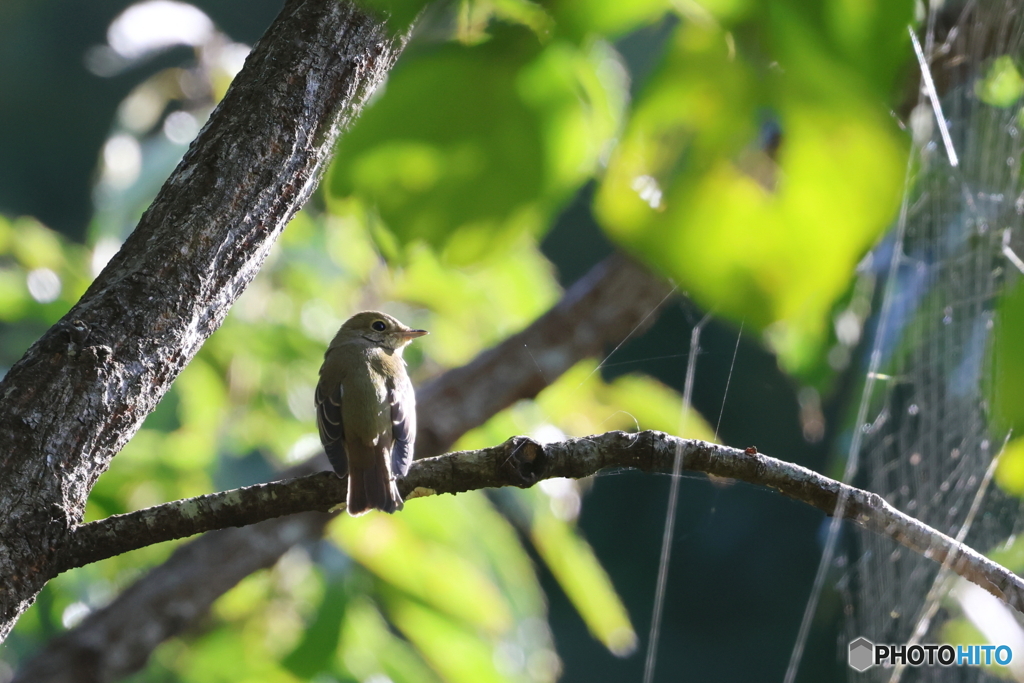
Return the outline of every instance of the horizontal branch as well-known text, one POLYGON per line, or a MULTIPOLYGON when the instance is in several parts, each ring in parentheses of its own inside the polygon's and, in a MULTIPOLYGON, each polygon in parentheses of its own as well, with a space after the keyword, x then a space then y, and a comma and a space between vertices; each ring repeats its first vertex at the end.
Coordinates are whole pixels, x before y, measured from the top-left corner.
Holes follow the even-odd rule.
MULTIPOLYGON (((682 468, 768 487, 831 515, 840 508, 842 516, 875 533, 885 535, 920 554, 942 564, 1024 613, 1024 580, 965 545, 897 510, 876 494, 851 487, 794 464, 759 454, 695 440, 684 439, 653 431, 635 433, 615 432, 542 445, 525 437, 515 437, 498 446, 480 450, 456 452, 415 462, 400 487, 406 498, 507 486, 528 487, 550 477, 582 478, 609 468, 634 468, 649 472, 672 472, 675 457, 682 457, 682 468)), ((60 565, 64 570, 154 543, 225 527, 256 523, 277 516, 302 511, 327 511, 344 504, 344 481, 329 471, 304 477, 243 488, 174 502, 84 525, 76 530, 60 565)))
MULTIPOLYGON (((486 350, 465 366, 448 371, 417 389, 419 429, 415 453, 422 458, 443 453, 460 437, 515 401, 534 396, 584 357, 601 355, 642 332, 657 319, 672 288, 623 254, 612 254, 566 291, 558 303, 519 333, 486 350), (523 357, 527 348, 533 358, 523 357)), ((141 669, 154 649, 170 637, 197 626, 219 595, 253 572, 272 563, 291 546, 319 539, 330 515, 310 514, 278 518, 267 522, 205 534, 178 548, 166 562, 148 571, 109 604, 95 611, 78 625, 53 640, 20 667, 15 681, 38 683, 110 683, 141 669)), ((294 478, 330 468, 323 454, 281 473, 284 478, 294 478)))

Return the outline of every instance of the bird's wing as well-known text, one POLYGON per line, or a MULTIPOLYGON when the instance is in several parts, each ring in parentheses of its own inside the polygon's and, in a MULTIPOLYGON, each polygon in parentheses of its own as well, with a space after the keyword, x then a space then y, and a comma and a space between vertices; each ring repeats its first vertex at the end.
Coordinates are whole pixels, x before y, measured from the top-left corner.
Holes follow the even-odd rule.
POLYGON ((343 389, 341 383, 336 383, 332 392, 322 380, 316 387, 315 400, 318 428, 321 441, 333 468, 341 477, 348 472, 348 460, 345 448, 344 429, 342 417, 342 409, 343 389))
POLYGON ((391 452, 391 469, 394 476, 403 477, 407 474, 413 458, 413 449, 417 431, 416 419, 415 394, 412 386, 407 378, 403 377, 399 380, 388 385, 389 392, 388 396, 391 407, 391 413, 393 444, 391 452))

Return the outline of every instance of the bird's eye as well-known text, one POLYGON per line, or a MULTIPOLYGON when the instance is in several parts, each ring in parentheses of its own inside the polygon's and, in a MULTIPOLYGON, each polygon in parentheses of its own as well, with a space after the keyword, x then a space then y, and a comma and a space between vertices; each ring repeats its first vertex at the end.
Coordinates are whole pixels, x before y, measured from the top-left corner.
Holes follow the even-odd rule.
POLYGON ((381 320, 377 320, 372 323, 371 327, 375 330, 381 332, 386 330, 386 326, 385 322, 381 320))

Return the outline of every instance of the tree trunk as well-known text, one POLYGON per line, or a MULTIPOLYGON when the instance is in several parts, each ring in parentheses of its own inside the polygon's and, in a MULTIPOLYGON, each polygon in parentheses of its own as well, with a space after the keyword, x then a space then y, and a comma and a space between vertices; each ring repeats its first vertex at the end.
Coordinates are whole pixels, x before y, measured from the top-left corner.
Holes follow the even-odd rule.
POLYGON ((122 248, 73 309, 30 348, 0 383, 0 576, 0 641, 57 568, 55 563, 72 531, 81 520, 89 490, 113 457, 130 438, 256 274, 278 234, 315 189, 338 135, 353 119, 396 61, 408 37, 392 35, 383 21, 365 13, 346 0, 291 0, 255 47, 225 97, 122 248))

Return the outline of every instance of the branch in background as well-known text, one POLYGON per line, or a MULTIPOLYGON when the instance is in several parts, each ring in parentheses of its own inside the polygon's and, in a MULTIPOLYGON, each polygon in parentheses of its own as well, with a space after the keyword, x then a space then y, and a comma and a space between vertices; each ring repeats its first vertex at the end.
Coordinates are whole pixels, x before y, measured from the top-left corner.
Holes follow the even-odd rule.
MULTIPOLYGON (((609 338, 624 340, 654 318, 671 291, 668 286, 623 256, 615 255, 593 269, 560 302, 529 327, 479 356, 467 365, 447 373, 418 392, 419 418, 423 423, 417 454, 430 455, 451 445, 461 435, 519 399, 534 397, 552 380, 560 376, 582 358, 602 352, 609 338)), ((213 530, 247 525, 279 516, 308 511, 324 512, 345 499, 345 482, 327 471, 316 476, 286 483, 280 481, 184 500, 75 527, 61 552, 54 574, 153 544, 150 535, 137 528, 135 520, 144 519, 144 527, 169 541, 213 530), (277 498, 280 487, 286 487, 287 496, 277 498), (326 508, 317 502, 333 500, 326 508)))
POLYGON ((596 266, 568 290, 560 302, 524 330, 485 352, 465 366, 449 371, 417 392, 419 429, 415 452, 419 458, 444 453, 463 434, 519 400, 532 398, 583 358, 603 356, 607 349, 644 332, 655 320, 674 289, 626 256, 614 254, 596 266))
POLYGON ((15 680, 36 683, 95 683, 118 680, 144 667, 154 649, 170 636, 194 625, 205 617, 215 600, 236 585, 239 578, 273 565, 299 539, 319 536, 330 517, 316 512, 276 518, 250 527, 225 529, 205 535, 199 541, 182 545, 162 564, 126 589, 113 604, 123 607, 110 613, 113 618, 97 618, 103 611, 91 615, 78 626, 48 642, 43 651, 19 670, 15 680))
MULTIPOLYGON (((674 457, 681 457, 684 469, 769 487, 832 515, 842 495, 845 499, 843 517, 867 529, 890 538, 928 558, 944 565, 1024 614, 1024 580, 970 548, 892 507, 881 496, 842 484, 803 467, 760 454, 695 440, 684 439, 653 431, 635 433, 615 432, 542 445, 525 437, 515 437, 498 446, 481 450, 456 452, 415 462, 400 486, 403 497, 410 498, 508 486, 529 487, 544 479, 559 477, 580 479, 610 468, 632 468, 650 472, 672 472, 674 457)), ((90 539, 118 539, 121 549, 110 546, 111 555, 227 524, 250 524, 263 521, 278 510, 328 510, 344 502, 343 481, 331 472, 320 472, 306 477, 260 485, 170 503, 84 525, 80 529, 83 544, 91 546, 90 539)))
MULTIPOLYGON (((438 455, 463 435, 515 401, 533 396, 582 359, 604 353, 606 349, 646 330, 656 319, 672 288, 623 255, 613 255, 598 265, 566 292, 560 302, 520 333, 484 352, 466 366, 448 372, 418 390, 419 437, 416 449, 419 456, 438 455), (526 344, 539 363, 524 356, 526 344)), ((102 683, 118 680, 142 668, 157 645, 200 622, 215 599, 257 569, 269 566, 292 545, 319 539, 329 515, 309 513, 302 525, 286 526, 289 517, 208 534, 179 548, 167 562, 151 570, 109 605, 90 614, 82 623, 50 642, 19 670, 17 680, 35 683, 102 683), (285 543, 279 527, 290 530, 285 543)), ((294 477, 330 468, 323 454, 285 474, 294 477)), ((63 558, 64 567, 74 563, 63 558)))
POLYGON ((351 122, 396 60, 407 39, 390 35, 384 21, 370 17, 345 0, 290 0, 253 50, 218 107, 122 248, 69 313, 38 340, 0 382, 0 632, 1 641, 52 574, 63 545, 82 518, 89 490, 113 457, 131 437, 255 275, 279 233, 316 188, 340 129, 351 122))

